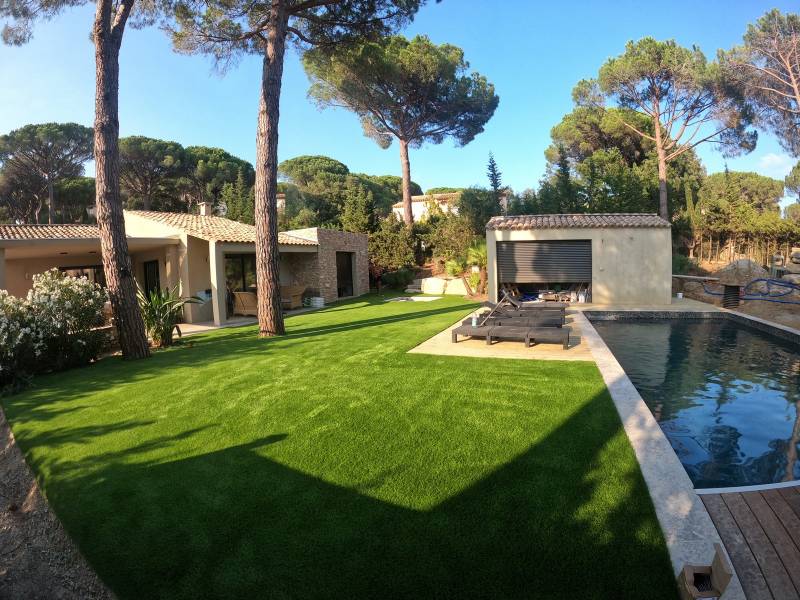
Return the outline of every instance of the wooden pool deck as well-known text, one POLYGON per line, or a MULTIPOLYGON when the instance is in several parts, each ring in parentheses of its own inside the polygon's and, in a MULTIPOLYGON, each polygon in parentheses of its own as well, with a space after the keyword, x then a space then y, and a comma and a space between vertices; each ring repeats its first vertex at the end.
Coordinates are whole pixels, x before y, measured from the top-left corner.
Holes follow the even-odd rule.
POLYGON ((744 593, 749 600, 800 600, 800 487, 786 487, 771 490, 704 494, 700 496, 718 531, 740 580, 744 593))

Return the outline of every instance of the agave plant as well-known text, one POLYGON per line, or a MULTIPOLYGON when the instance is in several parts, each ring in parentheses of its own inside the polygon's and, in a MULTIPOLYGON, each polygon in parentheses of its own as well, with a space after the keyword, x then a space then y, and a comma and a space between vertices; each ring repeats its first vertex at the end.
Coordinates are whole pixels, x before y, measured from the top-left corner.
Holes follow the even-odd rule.
POLYGON ((139 286, 137 295, 147 333, 152 340, 154 346, 161 348, 171 346, 173 342, 173 332, 177 332, 178 336, 183 336, 178 325, 185 304, 191 304, 202 303, 201 299, 195 296, 186 298, 180 297, 177 285, 172 288, 163 290, 157 289, 152 291, 148 294, 139 286))

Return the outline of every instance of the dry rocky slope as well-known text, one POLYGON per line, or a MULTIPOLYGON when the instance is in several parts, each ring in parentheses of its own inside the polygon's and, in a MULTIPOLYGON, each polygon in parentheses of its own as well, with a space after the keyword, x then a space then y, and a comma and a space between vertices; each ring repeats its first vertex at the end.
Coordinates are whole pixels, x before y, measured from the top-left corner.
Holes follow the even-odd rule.
POLYGON ((68 536, 63 527, 47 504, 15 440, 1 408, 0 411, 0 600, 35 600, 110 599, 114 597, 88 565, 68 536))
MULTIPOLYGON (((684 292, 687 297, 718 305, 721 301, 721 296, 716 296, 705 293, 704 288, 721 294, 723 284, 736 285, 744 285, 756 279, 769 278, 768 271, 753 261, 745 259, 740 259, 711 272, 712 276, 719 278, 719 283, 708 283, 704 285, 698 282, 685 282, 684 287, 684 292)), ((800 304, 790 304, 760 300, 744 300, 736 310, 748 314, 790 327, 800 329, 800 304)), ((778 299, 800 302, 800 293, 794 292, 786 296, 778 299)), ((791 274, 783 277, 787 282, 800 283, 800 276, 791 274)), ((760 283, 753 286, 756 291, 766 292, 766 284, 760 283)))

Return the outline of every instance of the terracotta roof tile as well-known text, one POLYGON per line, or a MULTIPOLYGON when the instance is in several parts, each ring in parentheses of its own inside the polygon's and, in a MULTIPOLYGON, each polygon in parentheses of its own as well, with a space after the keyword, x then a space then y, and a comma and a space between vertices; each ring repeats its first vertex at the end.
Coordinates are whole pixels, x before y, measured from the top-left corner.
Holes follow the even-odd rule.
MULTIPOLYGON (((192 214, 149 211, 128 211, 130 214, 161 223, 168 226, 184 231, 188 234, 201 239, 228 242, 251 243, 255 242, 255 227, 225 218, 214 216, 204 216, 192 214)), ((315 246, 319 244, 315 241, 285 232, 279 232, 278 237, 279 244, 288 245, 304 245, 315 246)))
POLYGON ((97 226, 89 224, 56 224, 52 225, 36 224, 0 224, 0 240, 46 240, 99 239, 99 232, 97 226))
POLYGON ((671 227, 670 223, 655 214, 643 213, 595 213, 593 214, 551 214, 508 216, 499 216, 491 218, 486 227, 487 230, 518 230, 541 229, 582 228, 667 228, 671 227))

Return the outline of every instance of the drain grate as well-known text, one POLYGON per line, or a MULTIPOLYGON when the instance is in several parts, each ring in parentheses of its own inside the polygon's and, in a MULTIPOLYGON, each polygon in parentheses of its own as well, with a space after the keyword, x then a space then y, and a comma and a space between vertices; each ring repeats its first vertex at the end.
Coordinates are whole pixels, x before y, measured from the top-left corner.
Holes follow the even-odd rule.
POLYGON ((713 587, 711 577, 709 573, 694 573, 694 579, 693 584, 696 589, 701 592, 707 592, 712 591, 713 587))

